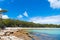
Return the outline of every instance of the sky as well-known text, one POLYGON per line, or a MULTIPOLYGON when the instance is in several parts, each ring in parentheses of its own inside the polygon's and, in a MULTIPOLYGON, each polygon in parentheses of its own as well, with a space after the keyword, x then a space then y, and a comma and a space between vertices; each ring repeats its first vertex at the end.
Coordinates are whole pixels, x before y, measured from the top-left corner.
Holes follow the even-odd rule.
POLYGON ((12 19, 16 19, 25 21, 37 23, 44 24, 60 24, 60 0, 0 0, 0 10, 7 10, 8 12, 3 13, 2 18, 5 19, 10 19, 8 18, 12 19))

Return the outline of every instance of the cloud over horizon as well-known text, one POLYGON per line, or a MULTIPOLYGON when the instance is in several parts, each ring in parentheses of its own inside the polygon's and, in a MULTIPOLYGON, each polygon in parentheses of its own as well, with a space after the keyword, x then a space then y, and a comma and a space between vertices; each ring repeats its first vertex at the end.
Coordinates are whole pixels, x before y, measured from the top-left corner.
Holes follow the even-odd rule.
POLYGON ((23 18, 23 15, 18 15, 17 18, 20 19, 18 18, 23 18))
POLYGON ((30 21, 31 22, 43 24, 60 24, 60 15, 55 15, 57 16, 53 16, 41 17, 36 17, 30 18, 29 22, 30 21))
POLYGON ((2 19, 9 19, 8 15, 2 15, 2 19))
POLYGON ((50 7, 54 9, 59 9, 60 7, 60 0, 48 0, 49 4, 50 2, 50 7))

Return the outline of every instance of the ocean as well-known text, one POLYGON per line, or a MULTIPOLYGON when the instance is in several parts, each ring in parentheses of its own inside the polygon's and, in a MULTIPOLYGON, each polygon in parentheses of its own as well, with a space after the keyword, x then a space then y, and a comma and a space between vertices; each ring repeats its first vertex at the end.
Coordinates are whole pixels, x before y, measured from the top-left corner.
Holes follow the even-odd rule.
POLYGON ((30 29, 32 30, 28 30, 31 34, 36 36, 39 37, 40 40, 60 40, 60 29, 30 29))

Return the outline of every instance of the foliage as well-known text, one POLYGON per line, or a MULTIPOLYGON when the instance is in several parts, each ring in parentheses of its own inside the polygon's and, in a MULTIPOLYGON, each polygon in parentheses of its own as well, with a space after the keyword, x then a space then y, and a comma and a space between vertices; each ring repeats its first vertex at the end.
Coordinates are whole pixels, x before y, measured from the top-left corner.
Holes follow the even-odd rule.
POLYGON ((55 24, 37 24, 32 22, 28 22, 19 20, 8 19, 4 19, 1 21, 0 19, 0 26, 1 28, 3 24, 4 26, 9 27, 43 27, 43 28, 47 27, 52 28, 50 27, 55 28, 60 28, 60 25, 55 25, 57 24, 53 25, 55 24))

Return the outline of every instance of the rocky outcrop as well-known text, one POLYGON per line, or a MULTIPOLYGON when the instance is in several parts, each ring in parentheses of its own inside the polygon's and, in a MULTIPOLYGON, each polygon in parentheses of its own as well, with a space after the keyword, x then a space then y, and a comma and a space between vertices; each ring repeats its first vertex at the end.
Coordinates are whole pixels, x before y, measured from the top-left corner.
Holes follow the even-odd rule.
POLYGON ((21 29, 23 30, 17 30, 13 31, 9 30, 11 31, 7 31, 3 30, 6 31, 1 35, 0 33, 0 40, 34 40, 32 39, 36 40, 40 40, 37 38, 39 37, 33 36, 27 32, 28 31, 21 29))

